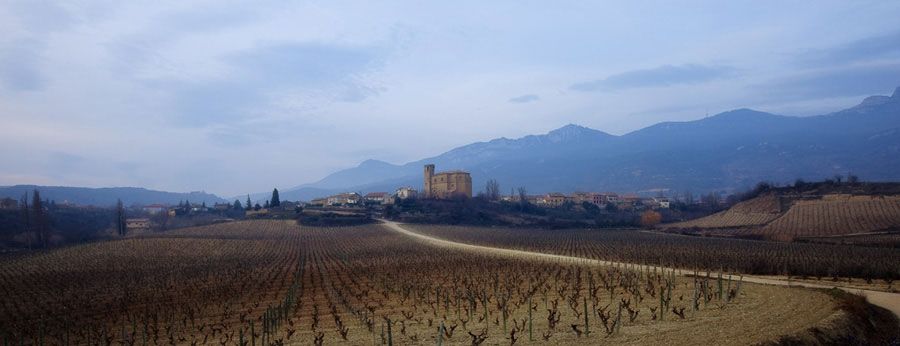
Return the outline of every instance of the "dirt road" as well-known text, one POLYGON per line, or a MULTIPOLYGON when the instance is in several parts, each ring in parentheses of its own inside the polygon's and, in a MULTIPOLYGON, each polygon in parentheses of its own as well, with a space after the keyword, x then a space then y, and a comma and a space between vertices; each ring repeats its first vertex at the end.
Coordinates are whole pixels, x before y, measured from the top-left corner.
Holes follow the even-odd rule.
MULTIPOLYGON (((643 268, 672 270, 671 268, 591 259, 569 256, 485 246, 461 243, 432 237, 411 231, 402 227, 399 223, 386 220, 379 220, 389 229, 437 246, 490 254, 527 258, 598 265, 635 265, 643 268)), ((831 288, 835 287, 848 292, 865 296, 870 303, 888 310, 900 317, 900 294, 867 290, 837 286, 808 283, 793 282, 786 280, 781 280, 744 276, 742 281, 763 284, 786 286, 795 286, 813 288, 831 288)), ((676 275, 690 275, 694 272, 679 269, 675 269, 676 275)))

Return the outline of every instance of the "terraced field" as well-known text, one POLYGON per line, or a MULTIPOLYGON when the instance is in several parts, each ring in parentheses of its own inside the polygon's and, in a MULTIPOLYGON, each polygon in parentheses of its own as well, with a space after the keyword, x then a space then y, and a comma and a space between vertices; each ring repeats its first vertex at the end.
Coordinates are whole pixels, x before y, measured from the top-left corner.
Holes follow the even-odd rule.
POLYGON ((727 210, 710 216, 684 222, 661 225, 662 229, 689 229, 694 231, 701 229, 703 233, 723 235, 757 235, 768 239, 786 241, 802 238, 847 235, 851 235, 900 229, 900 196, 872 196, 828 195, 813 199, 804 199, 781 201, 776 196, 767 195, 739 203, 727 210), (783 203, 790 206, 784 212, 780 212, 779 208, 783 203))

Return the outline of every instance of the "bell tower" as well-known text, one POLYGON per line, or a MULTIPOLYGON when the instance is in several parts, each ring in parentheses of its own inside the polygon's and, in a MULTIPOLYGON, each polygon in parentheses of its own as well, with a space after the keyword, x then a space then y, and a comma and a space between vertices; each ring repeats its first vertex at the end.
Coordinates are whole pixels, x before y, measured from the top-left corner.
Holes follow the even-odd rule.
POLYGON ((434 164, 426 164, 424 167, 424 194, 425 198, 432 198, 432 187, 431 189, 432 177, 434 176, 434 172, 435 168, 434 164))

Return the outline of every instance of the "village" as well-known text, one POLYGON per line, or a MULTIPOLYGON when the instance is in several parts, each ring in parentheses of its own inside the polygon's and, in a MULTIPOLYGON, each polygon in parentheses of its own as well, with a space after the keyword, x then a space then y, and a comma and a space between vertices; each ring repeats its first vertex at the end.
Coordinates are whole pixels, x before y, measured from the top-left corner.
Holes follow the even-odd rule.
MULTIPOLYGON (((393 193, 387 192, 371 192, 364 194, 356 192, 347 192, 311 200, 307 205, 315 207, 356 207, 368 205, 390 205, 401 201, 420 198, 429 199, 448 199, 485 197, 483 192, 473 196, 471 174, 461 170, 434 173, 435 165, 429 164, 424 167, 423 192, 409 186, 399 187, 393 193)), ((508 195, 497 196, 499 201, 517 203, 521 203, 523 198, 530 204, 540 207, 549 208, 557 208, 569 205, 581 205, 586 202, 603 209, 630 210, 640 211, 648 209, 653 210, 670 208, 670 201, 668 197, 640 197, 635 194, 620 194, 612 192, 576 192, 568 194, 557 192, 535 195, 524 195, 512 193, 508 195)))

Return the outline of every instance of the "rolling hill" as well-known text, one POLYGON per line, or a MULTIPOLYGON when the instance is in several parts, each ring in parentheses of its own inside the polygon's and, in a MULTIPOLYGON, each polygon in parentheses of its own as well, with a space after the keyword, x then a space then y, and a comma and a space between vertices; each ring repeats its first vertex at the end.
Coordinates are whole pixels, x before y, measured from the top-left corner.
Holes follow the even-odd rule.
MULTIPOLYGON (((664 224, 659 228, 690 233, 727 236, 753 236, 774 240, 789 241, 802 238, 839 237, 895 233, 900 232, 900 194, 897 194, 898 184, 858 184, 863 187, 875 187, 882 190, 878 194, 867 191, 853 191, 853 184, 835 185, 833 191, 809 190, 802 191, 795 188, 777 188, 751 199, 736 204, 727 210, 708 216, 683 222, 664 224)), ((812 186, 823 186, 828 184, 819 183, 812 186)))
POLYGON ((136 204, 144 205, 157 203, 173 205, 185 200, 195 203, 226 203, 229 202, 213 194, 198 192, 180 193, 150 190, 142 188, 130 187, 93 188, 77 187, 19 185, 0 187, 0 198, 7 198, 19 199, 26 193, 30 194, 36 189, 40 190, 41 198, 58 202, 68 202, 81 205, 114 206, 119 198, 127 205, 136 204))
POLYGON ((661 123, 620 136, 576 125, 568 125, 541 135, 531 135, 516 139, 501 138, 462 146, 436 156, 400 165, 374 160, 363 161, 359 166, 339 171, 318 181, 282 191, 282 199, 303 200, 343 191, 390 191, 405 185, 421 188, 421 171, 424 163, 435 163, 439 169, 463 169, 472 172, 474 188, 479 190, 489 178, 498 179, 504 192, 513 187, 524 186, 531 193, 586 191, 692 191, 733 190, 749 187, 760 181, 788 182, 798 178, 816 180, 850 172, 870 181, 900 180, 900 87, 890 96, 870 96, 854 107, 825 115, 805 117, 782 116, 748 109, 738 109, 694 121, 661 123))

